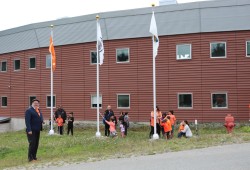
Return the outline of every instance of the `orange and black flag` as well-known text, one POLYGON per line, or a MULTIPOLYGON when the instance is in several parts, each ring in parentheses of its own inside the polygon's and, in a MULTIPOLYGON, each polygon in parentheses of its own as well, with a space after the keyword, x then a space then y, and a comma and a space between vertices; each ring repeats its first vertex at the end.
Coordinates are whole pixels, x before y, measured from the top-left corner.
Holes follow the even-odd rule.
POLYGON ((53 73, 55 71, 56 67, 56 58, 55 51, 54 47, 53 40, 52 36, 50 36, 50 40, 49 51, 51 53, 52 61, 52 67, 53 73))

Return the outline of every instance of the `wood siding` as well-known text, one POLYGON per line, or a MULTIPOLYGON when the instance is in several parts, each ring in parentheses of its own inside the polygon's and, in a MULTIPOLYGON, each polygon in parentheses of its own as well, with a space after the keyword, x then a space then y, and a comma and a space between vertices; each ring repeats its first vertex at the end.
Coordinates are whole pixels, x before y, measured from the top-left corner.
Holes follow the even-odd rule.
MULTIPOLYGON (((249 121, 250 77, 250 57, 246 57, 246 41, 250 39, 250 31, 232 31, 230 32, 204 33, 165 36, 161 36, 159 50, 156 59, 156 82, 157 104, 162 111, 174 110, 178 120, 186 119, 193 122, 195 118, 200 122, 223 122, 226 114, 230 113, 235 116, 236 121, 249 121), (210 42, 226 42, 226 58, 210 58, 210 42), (176 60, 176 44, 192 44, 192 60, 176 60), (228 107, 215 109, 211 105, 211 93, 222 92, 227 93, 228 107), (178 108, 178 93, 191 93, 193 98, 193 107, 189 109, 182 109, 178 108)), ((120 111, 127 111, 132 121, 136 122, 143 121, 149 121, 151 109, 153 111, 153 104, 152 43, 151 38, 136 38, 130 39, 104 41, 105 55, 104 60, 104 64, 100 66, 100 93, 102 96, 102 107, 99 111, 104 112, 107 105, 111 105, 117 117, 120 111), (116 63, 116 48, 129 48, 129 63, 116 63), (130 108, 126 109, 121 109, 117 108, 117 94, 130 94, 130 108)), ((29 105, 29 96, 36 96, 41 102, 41 109, 46 119, 50 118, 50 108, 46 108, 46 95, 50 96, 50 68, 46 68, 46 57, 49 53, 47 48, 36 49, 0 55, 0 61, 7 61, 7 72, 0 72, 0 96, 8 96, 8 107, 0 107, 0 116, 23 117, 25 111, 29 105), (29 69, 29 57, 36 57, 36 69, 29 69), (14 59, 21 59, 21 69, 18 71, 14 71, 14 59)), ((54 95, 56 95, 56 106, 61 105, 65 108, 66 112, 74 112, 76 120, 96 120, 96 109, 91 108, 91 95, 96 95, 96 64, 90 64, 90 51, 95 51, 95 42, 90 43, 78 44, 59 46, 55 47, 57 58, 57 66, 54 75, 54 95)))

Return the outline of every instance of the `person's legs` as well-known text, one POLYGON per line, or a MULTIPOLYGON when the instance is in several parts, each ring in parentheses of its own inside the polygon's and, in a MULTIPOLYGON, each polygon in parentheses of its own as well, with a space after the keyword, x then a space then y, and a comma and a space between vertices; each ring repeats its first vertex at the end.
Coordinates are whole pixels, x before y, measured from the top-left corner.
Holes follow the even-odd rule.
POLYGON ((159 123, 156 124, 157 129, 157 133, 159 136, 160 138, 161 134, 161 127, 159 123))
POLYGON ((28 160, 31 161, 34 159, 32 155, 32 135, 29 135, 27 132, 27 138, 29 143, 28 154, 28 160))
POLYGON ((37 160, 37 157, 36 157, 39 144, 40 134, 40 132, 35 132, 34 139, 34 146, 35 144, 34 149, 34 153, 33 156, 34 154, 34 159, 37 160))
POLYGON ((127 123, 124 123, 125 130, 124 135, 127 136, 127 123))
POLYGON ((109 136, 110 134, 109 130, 109 126, 106 122, 105 125, 105 136, 109 136))
POLYGON ((182 138, 180 137, 185 136, 185 133, 181 132, 178 133, 178 138, 182 138))
POLYGON ((71 128, 71 134, 73 137, 73 125, 71 128))
POLYGON ((151 139, 153 134, 154 134, 154 127, 152 126, 150 126, 151 128, 149 136, 150 140, 151 139))

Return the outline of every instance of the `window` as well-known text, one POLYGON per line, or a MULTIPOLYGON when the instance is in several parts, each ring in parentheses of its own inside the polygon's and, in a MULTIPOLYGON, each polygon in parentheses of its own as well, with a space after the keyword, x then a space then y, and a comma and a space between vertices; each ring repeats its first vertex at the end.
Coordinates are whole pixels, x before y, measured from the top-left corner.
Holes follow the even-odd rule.
POLYGON ((1 64, 0 68, 1 66, 1 72, 6 72, 7 70, 7 61, 2 61, 1 64))
MULTIPOLYGON (((91 95, 91 108, 97 108, 97 95, 91 95)), ((102 96, 103 95, 99 94, 99 108, 103 107, 102 106, 102 96)))
POLYGON ((178 96, 178 108, 191 108, 193 107, 192 100, 192 94, 190 93, 179 93, 178 96))
POLYGON ((46 68, 51 68, 51 55, 49 54, 50 55, 46 55, 46 68))
POLYGON ((33 105, 32 104, 32 100, 37 98, 35 97, 37 96, 29 96, 29 106, 33 105))
POLYGON ((226 42, 217 42, 213 43, 210 43, 210 57, 213 58, 226 58, 226 42))
POLYGON ((250 41, 246 41, 246 56, 249 57, 250 57, 250 41))
POLYGON ((129 62, 129 48, 123 48, 121 49, 116 49, 116 59, 117 63, 128 62, 129 62))
POLYGON ((36 67, 36 58, 32 57, 34 58, 29 58, 29 68, 31 69, 35 69, 36 67))
POLYGON ((176 55, 177 53, 176 58, 178 60, 186 59, 190 59, 192 58, 191 53, 191 44, 179 44, 181 45, 177 45, 176 48, 176 55))
POLYGON ((20 60, 18 59, 16 60, 14 60, 14 70, 17 71, 15 70, 20 70, 20 60))
POLYGON ((130 108, 130 95, 128 94, 118 94, 117 97, 117 107, 120 108, 130 108))
POLYGON ((96 64, 97 62, 97 52, 96 51, 92 51, 90 52, 91 64, 96 64))
POLYGON ((212 108, 227 108, 227 93, 212 93, 211 96, 212 104, 212 108))
MULTIPOLYGON (((46 105, 46 107, 51 107, 51 96, 47 96, 46 105)), ((53 97, 53 107, 54 109, 56 105, 55 101, 56 103, 56 99, 54 95, 53 97)))
POLYGON ((7 107, 7 97, 2 97, 2 107, 7 107))

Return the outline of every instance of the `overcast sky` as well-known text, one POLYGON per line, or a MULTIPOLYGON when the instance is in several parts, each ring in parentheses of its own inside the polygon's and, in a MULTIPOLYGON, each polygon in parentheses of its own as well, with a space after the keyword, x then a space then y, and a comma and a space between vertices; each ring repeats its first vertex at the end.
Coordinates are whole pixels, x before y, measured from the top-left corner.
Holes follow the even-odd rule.
MULTIPOLYGON (((0 0, 1 7, 0 14, 0 31, 29 24, 47 21, 54 20, 66 17, 72 17, 84 15, 89 14, 94 14, 102 12, 122 10, 129 9, 137 8, 150 7, 153 2, 157 7, 159 4, 159 0, 0 0)), ((205 1, 203 0, 177 0, 178 4, 183 3, 199 1, 205 1)))

